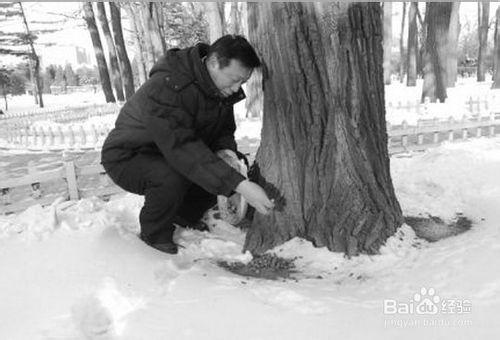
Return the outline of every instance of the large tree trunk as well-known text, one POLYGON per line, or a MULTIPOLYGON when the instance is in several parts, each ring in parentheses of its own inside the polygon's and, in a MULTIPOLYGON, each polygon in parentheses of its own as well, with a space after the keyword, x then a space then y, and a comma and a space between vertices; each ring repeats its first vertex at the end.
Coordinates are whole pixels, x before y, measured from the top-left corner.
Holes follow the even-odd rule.
POLYGON ((32 65, 33 67, 34 85, 34 89, 36 101, 40 108, 44 107, 42 92, 42 83, 40 75, 40 61, 38 56, 34 47, 34 43, 25 13, 21 2, 18 2, 20 8, 21 14, 25 28, 26 35, 29 37, 30 55, 29 57, 32 62, 33 60, 34 66, 30 61, 30 69, 32 65))
POLYGON ((107 66, 103 50, 101 41, 97 27, 93 10, 91 2, 83 2, 84 18, 86 22, 88 29, 90 33, 91 39, 93 45, 97 63, 101 83, 103 91, 105 96, 106 102, 116 102, 111 85, 111 83, 107 66))
POLYGON ((219 38, 224 34, 224 12, 221 13, 221 8, 218 2, 202 2, 205 7, 205 14, 208 22, 209 28, 209 35, 210 43, 212 43, 219 38))
POLYGON ((115 3, 111 2, 109 4, 113 34, 119 61, 122 78, 124 82, 125 96, 127 100, 134 94, 135 90, 134 86, 132 69, 130 63, 123 36, 123 32, 121 22, 121 18, 120 9, 115 3))
POLYGON ((418 2, 411 2, 408 15, 408 30, 407 53, 407 86, 416 86, 417 72, 417 66, 418 44, 418 31, 417 20, 418 2))
POLYGON ((104 2, 96 2, 97 8, 97 12, 98 18, 101 24, 101 28, 107 44, 108 50, 108 54, 110 66, 112 83, 115 89, 116 97, 119 101, 124 101, 123 86, 115 45, 113 40, 111 34, 106 13, 104 5, 104 2))
POLYGON ((391 76, 392 72, 391 65, 392 38, 392 2, 383 2, 383 46, 384 60, 383 64, 384 72, 384 84, 388 85, 391 84, 391 76))
POLYGON ((453 3, 435 2, 431 2, 427 4, 425 19, 425 24, 427 28, 426 41, 424 59, 424 82, 422 96, 422 103, 425 99, 425 97, 429 97, 431 102, 436 102, 437 98, 441 102, 445 101, 447 97, 446 89, 447 81, 447 74, 446 70, 448 53, 448 34, 451 12, 453 3))
POLYGON ((496 88, 494 89, 500 88, 500 7, 498 7, 496 11, 496 18, 494 36, 494 71, 492 88, 496 88))
POLYGON ((249 16, 250 38, 261 54, 265 65, 263 74, 264 108, 262 139, 251 174, 275 200, 276 208, 270 215, 265 216, 256 212, 244 248, 254 253, 261 253, 296 236, 309 240, 317 247, 325 246, 332 251, 345 252, 350 256, 360 253, 375 253, 403 222, 401 210, 394 193, 390 176, 384 102, 383 62, 381 9, 379 3, 278 3, 249 3, 249 16))
POLYGON ((140 20, 135 13, 135 8, 133 8, 131 4, 124 4, 125 11, 126 10, 132 32, 132 36, 134 43, 136 52, 135 54, 138 70, 139 86, 145 83, 147 79, 147 70, 146 53, 144 49, 144 44, 142 43, 142 39, 140 25, 140 20))
POLYGON ((402 15, 401 25, 400 44, 400 62, 399 75, 400 83, 404 82, 405 60, 406 61, 405 55, 404 44, 404 31, 406 15, 406 2, 403 2, 402 15))
POLYGON ((487 38, 489 27, 489 10, 490 6, 489 2, 478 2, 478 24, 479 46, 478 56, 477 71, 477 81, 480 82, 485 81, 485 76, 486 70, 485 61, 487 50, 487 38))
POLYGON ((457 80, 458 54, 458 47, 460 27, 459 12, 460 6, 460 2, 453 2, 450 18, 449 30, 448 41, 448 53, 449 53, 447 61, 447 74, 448 78, 447 83, 447 87, 454 87, 457 80))

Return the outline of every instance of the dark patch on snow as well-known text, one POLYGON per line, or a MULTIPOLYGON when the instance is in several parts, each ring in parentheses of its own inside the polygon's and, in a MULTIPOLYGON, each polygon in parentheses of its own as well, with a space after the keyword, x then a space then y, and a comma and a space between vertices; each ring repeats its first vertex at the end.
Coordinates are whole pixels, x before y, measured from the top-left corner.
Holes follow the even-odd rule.
POLYGON ((291 275, 297 272, 294 262, 297 258, 289 259, 279 257, 274 254, 262 254, 254 257, 247 265, 240 262, 236 262, 218 261, 217 264, 221 267, 235 274, 244 276, 248 278, 251 277, 271 280, 286 279, 294 279, 291 275))
POLYGON ((434 242, 453 236, 461 234, 469 230, 472 226, 472 222, 469 218, 465 217, 461 214, 457 214, 455 219, 450 223, 445 223, 440 217, 428 215, 428 217, 410 216, 405 217, 405 223, 412 227, 418 237, 422 238, 430 242, 434 242))

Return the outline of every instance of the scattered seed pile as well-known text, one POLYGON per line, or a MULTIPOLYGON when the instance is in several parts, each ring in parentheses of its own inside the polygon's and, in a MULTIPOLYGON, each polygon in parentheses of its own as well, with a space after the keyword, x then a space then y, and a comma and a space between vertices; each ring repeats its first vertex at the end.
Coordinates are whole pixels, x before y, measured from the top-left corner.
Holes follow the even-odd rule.
POLYGON ((273 280, 293 278, 290 275, 296 272, 294 262, 296 258, 291 259, 287 259, 279 257, 274 254, 266 254, 255 256, 247 265, 240 262, 235 262, 229 263, 225 261, 219 261, 217 265, 231 272, 242 276, 268 279, 273 280))
POLYGON ((434 242, 453 236, 458 235, 467 231, 472 227, 472 222, 469 218, 465 217, 458 213, 454 220, 450 223, 446 223, 440 218, 436 216, 420 217, 422 216, 409 216, 405 217, 405 222, 413 228, 417 236, 430 242, 434 242))

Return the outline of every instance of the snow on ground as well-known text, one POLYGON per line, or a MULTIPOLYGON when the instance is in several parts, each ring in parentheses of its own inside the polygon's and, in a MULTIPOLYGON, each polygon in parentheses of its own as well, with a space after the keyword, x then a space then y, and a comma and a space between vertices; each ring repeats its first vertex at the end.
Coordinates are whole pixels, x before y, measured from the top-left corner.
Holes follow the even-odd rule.
POLYGON ((436 339, 495 339, 500 329, 496 316, 500 306, 500 180, 500 139, 481 138, 462 143, 446 144, 425 153, 390 159, 397 194, 406 215, 430 214, 449 219, 459 212, 471 218, 475 226, 466 233, 433 243, 417 239, 412 229, 405 225, 382 247, 380 255, 355 257, 350 260, 300 239, 294 239, 272 251, 284 257, 298 257, 296 280, 272 281, 242 277, 228 272, 216 265, 217 260, 249 261, 252 255, 241 253, 244 236, 242 231, 208 215, 211 233, 178 229, 174 238, 183 246, 177 256, 164 254, 146 246, 138 239, 138 214, 143 198, 133 195, 120 196, 107 203, 96 198, 72 202, 58 202, 47 208, 35 206, 18 215, 0 217, 0 338, 5 339, 373 339, 436 339), (390 314, 393 302, 401 306, 419 306, 421 301, 430 306, 429 314, 390 314), (441 309, 443 301, 448 308, 451 302, 472 307, 469 312, 441 309))
MULTIPOLYGON (((77 92, 69 94, 60 95, 46 94, 43 95, 44 107, 47 109, 61 109, 89 104, 90 105, 101 104, 105 104, 105 98, 102 91, 98 90, 95 92, 77 92)), ((29 111, 39 110, 38 104, 35 104, 34 96, 25 94, 27 95, 15 96, 9 96, 8 101, 8 113, 31 112, 29 111)), ((4 109, 4 103, 2 100, 2 109, 4 109)))

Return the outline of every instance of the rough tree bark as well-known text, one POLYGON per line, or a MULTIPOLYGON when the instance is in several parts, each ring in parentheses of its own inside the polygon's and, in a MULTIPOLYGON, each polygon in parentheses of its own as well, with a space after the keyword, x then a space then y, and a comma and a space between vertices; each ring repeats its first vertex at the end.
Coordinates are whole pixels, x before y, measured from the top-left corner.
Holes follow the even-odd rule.
POLYGON ((219 38, 224 34, 224 12, 221 13, 221 8, 218 2, 203 2, 205 9, 205 13, 209 28, 209 35, 210 43, 212 43, 219 38))
POLYGON ((403 2, 401 26, 401 31, 399 44, 400 46, 400 60, 399 75, 400 83, 404 83, 405 60, 406 61, 405 55, 404 42, 404 31, 406 15, 406 2, 403 2))
POLYGON ((41 109, 44 107, 42 92, 42 83, 40 75, 40 61, 38 56, 34 47, 34 42, 31 34, 22 3, 18 2, 20 9, 22 18, 26 33, 29 38, 28 40, 30 48, 30 53, 29 57, 30 61, 30 68, 33 72, 34 80, 34 91, 37 99, 37 103, 41 109))
POLYGON ((112 38, 104 5, 104 2, 96 2, 97 10, 97 15, 99 20, 101 24, 101 29, 106 41, 108 49, 109 67, 111 74, 111 78, 112 82, 118 101, 124 101, 123 86, 116 50, 115 44, 112 38))
POLYGON ((481 82, 485 81, 485 76, 486 70, 485 59, 487 51, 487 38, 489 27, 489 14, 490 2, 478 2, 478 21, 479 49, 478 53, 477 74, 477 81, 481 82))
POLYGON ((317 247, 326 246, 330 251, 344 252, 350 256, 360 253, 375 253, 403 222, 400 207, 395 196, 389 169, 384 101, 382 30, 380 3, 324 3, 260 2, 249 4, 250 39, 260 52, 265 66, 263 70, 264 110, 262 138, 251 174, 275 200, 276 208, 268 217, 255 212, 244 248, 257 255, 296 236, 310 240, 317 247))
POLYGON ((96 23, 94 13, 91 2, 83 2, 84 18, 86 22, 88 29, 90 33, 91 39, 93 45, 97 63, 101 83, 103 91, 105 96, 106 102, 116 102, 111 85, 109 74, 99 34, 96 23))
POLYGON ((417 72, 417 66, 418 44, 418 31, 417 20, 418 2, 411 2, 408 15, 408 30, 407 53, 407 86, 416 86, 417 72))
POLYGON ((494 36, 494 68, 493 81, 492 88, 496 88, 494 89, 500 88, 500 7, 498 7, 496 11, 496 16, 494 36))
POLYGON ((447 81, 447 72, 446 72, 448 52, 448 34, 451 12, 453 3, 434 2, 427 3, 425 19, 426 31, 426 40, 424 56, 424 81, 422 95, 422 102, 424 102, 425 97, 429 97, 431 102, 436 102, 437 98, 441 102, 445 101, 447 97, 446 89, 447 81))
POLYGON ((391 76, 392 72, 391 65, 392 38, 392 2, 383 2, 383 45, 384 61, 383 65, 384 71, 384 83, 387 85, 391 84, 391 76))
POLYGON ((135 91, 132 70, 128 56, 128 55, 123 37, 123 32, 121 22, 121 16, 120 9, 114 2, 109 2, 111 19, 113 34, 119 61, 122 78, 123 82, 124 82, 125 96, 127 100, 133 95, 135 91))

